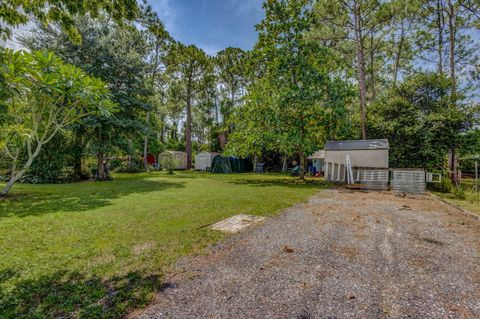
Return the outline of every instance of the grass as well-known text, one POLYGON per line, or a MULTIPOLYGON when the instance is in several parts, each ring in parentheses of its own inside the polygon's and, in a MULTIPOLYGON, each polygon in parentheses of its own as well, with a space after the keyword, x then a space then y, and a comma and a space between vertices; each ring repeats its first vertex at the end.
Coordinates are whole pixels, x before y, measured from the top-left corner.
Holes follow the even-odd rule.
POLYGON ((465 199, 459 198, 452 193, 433 192, 437 195, 444 199, 464 208, 473 213, 480 215, 480 203, 477 198, 477 195, 474 190, 474 180, 462 179, 462 186, 465 191, 465 199))
POLYGON ((130 310, 147 304, 157 290, 163 288, 165 274, 179 257, 199 253, 207 246, 220 240, 226 236, 202 226, 242 213, 269 216, 309 197, 322 187, 322 183, 302 182, 288 176, 243 174, 224 175, 179 172, 169 176, 158 173, 146 174, 118 174, 112 182, 53 185, 15 185, 10 196, 0 201, 0 318, 119 318, 130 310))

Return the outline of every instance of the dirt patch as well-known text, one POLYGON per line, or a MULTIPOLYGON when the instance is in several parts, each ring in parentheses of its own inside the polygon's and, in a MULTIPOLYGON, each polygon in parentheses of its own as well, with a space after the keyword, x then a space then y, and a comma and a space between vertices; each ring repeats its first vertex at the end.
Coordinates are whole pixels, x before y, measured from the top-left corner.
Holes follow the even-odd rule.
POLYGON ((146 252, 150 251, 155 248, 156 244, 155 241, 149 241, 133 246, 132 251, 134 255, 140 255, 146 252))

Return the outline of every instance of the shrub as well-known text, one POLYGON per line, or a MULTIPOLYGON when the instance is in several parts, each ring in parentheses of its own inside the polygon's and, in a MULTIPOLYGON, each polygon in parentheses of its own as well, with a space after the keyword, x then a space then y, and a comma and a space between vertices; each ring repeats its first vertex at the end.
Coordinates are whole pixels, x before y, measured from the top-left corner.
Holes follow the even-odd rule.
POLYGON ((467 198, 466 197, 465 188, 463 186, 453 187, 452 193, 455 197, 455 198, 463 200, 467 198))

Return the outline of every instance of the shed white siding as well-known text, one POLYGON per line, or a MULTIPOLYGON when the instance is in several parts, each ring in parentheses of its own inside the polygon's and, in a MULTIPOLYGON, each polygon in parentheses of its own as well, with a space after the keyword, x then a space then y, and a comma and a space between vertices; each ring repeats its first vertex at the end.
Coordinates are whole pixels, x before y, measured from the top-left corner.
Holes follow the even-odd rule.
POLYGON ((357 141, 332 141, 327 143, 325 150, 325 178, 330 181, 345 181, 346 177, 347 156, 349 156, 352 168, 388 169, 389 165, 389 148, 387 140, 359 140, 357 141))
POLYGON ((218 153, 208 152, 202 152, 198 154, 197 154, 195 158, 195 168, 196 170, 205 171, 210 170, 212 166, 212 162, 214 158, 218 155, 218 153))
POLYGON ((333 150, 331 151, 325 151, 325 162, 334 163, 346 164, 346 154, 350 155, 351 163, 353 167, 361 167, 384 168, 389 168, 388 158, 389 159, 389 150, 333 150))

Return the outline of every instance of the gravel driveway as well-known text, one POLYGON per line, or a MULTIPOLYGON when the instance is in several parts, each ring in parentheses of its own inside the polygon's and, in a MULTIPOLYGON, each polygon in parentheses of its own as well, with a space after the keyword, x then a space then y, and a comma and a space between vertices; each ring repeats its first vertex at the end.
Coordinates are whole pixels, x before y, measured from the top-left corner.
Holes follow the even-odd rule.
POLYGON ((329 190, 312 197, 309 202, 295 206, 276 217, 267 220, 264 224, 248 230, 211 249, 207 255, 184 259, 178 263, 176 272, 170 276, 166 285, 148 308, 131 316, 141 318, 480 318, 480 223, 429 196, 399 197, 389 193, 329 190))

